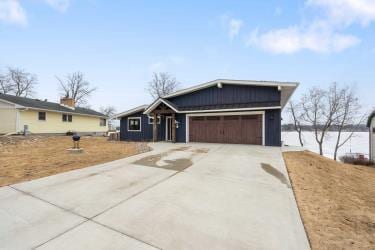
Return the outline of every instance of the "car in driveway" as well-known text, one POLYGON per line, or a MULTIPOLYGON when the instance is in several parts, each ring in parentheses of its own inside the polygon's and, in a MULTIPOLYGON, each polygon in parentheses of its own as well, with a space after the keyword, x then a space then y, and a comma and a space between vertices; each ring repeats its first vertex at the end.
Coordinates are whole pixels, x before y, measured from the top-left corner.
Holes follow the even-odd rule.
POLYGON ((0 188, 0 248, 11 249, 26 249, 30 248, 43 249, 117 249, 122 248, 143 249, 310 249, 309 245, 289 181, 280 148, 248 145, 214 144, 199 143, 179 144, 155 143, 150 145, 153 151, 108 163, 44 178, 0 188))

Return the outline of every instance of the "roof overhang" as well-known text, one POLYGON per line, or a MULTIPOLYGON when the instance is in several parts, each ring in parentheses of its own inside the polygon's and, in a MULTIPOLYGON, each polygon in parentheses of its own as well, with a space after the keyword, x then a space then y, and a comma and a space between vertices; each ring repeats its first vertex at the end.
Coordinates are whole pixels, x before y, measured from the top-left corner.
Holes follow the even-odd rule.
POLYGON ((120 118, 126 116, 143 111, 149 106, 147 105, 141 105, 143 106, 139 106, 135 108, 122 112, 113 116, 113 118, 120 118))
POLYGON ((208 82, 188 88, 174 92, 174 93, 165 96, 162 98, 170 98, 186 94, 193 92, 210 87, 215 86, 215 85, 220 88, 227 84, 235 85, 258 86, 276 87, 281 93, 281 99, 280 103, 282 109, 286 105, 291 96, 300 83, 296 82, 289 82, 269 81, 265 81, 243 80, 234 80, 222 79, 218 79, 213 81, 208 82))
POLYGON ((174 112, 179 113, 179 110, 172 105, 167 101, 162 98, 158 98, 158 99, 154 101, 151 105, 148 106, 144 112, 144 114, 149 114, 162 103, 163 103, 174 111, 174 112))

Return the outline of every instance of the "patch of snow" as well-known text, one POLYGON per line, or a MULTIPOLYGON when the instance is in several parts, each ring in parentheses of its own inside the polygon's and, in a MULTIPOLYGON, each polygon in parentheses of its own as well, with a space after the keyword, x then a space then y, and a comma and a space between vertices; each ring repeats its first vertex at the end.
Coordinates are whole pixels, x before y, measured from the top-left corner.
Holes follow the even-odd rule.
MULTIPOLYGON (((339 149, 338 153, 338 157, 339 157, 348 153, 360 153, 365 154, 368 158, 369 150, 369 132, 356 132, 351 139, 339 149)), ((324 141, 323 146, 323 153, 325 157, 333 158, 335 145, 337 138, 337 132, 329 132, 324 141)), ((304 148, 313 152, 319 153, 319 147, 317 143, 313 132, 303 132, 304 148)), ((295 146, 300 146, 298 138, 298 133, 293 131, 294 132, 282 132, 282 140, 284 145, 295 146)), ((350 132, 343 132, 341 138, 345 138, 350 132)))

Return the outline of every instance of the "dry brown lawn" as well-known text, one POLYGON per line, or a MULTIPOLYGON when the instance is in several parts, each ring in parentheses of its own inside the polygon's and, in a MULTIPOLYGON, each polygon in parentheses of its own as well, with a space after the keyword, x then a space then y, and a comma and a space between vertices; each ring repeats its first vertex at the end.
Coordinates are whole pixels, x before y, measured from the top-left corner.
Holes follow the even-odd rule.
POLYGON ((308 151, 302 152, 287 152, 283 154, 295 194, 300 212, 312 247, 314 249, 375 249, 375 168, 342 164, 308 151))
POLYGON ((70 136, 31 136, 27 137, 19 136, 11 137, 0 137, 0 186, 8 185, 51 175, 72 170, 86 167, 126 157, 149 150, 146 144, 142 143, 132 143, 108 141, 106 137, 81 137, 80 148, 84 148, 84 152, 80 154, 75 154, 69 153, 66 149, 72 147, 72 140, 70 136))

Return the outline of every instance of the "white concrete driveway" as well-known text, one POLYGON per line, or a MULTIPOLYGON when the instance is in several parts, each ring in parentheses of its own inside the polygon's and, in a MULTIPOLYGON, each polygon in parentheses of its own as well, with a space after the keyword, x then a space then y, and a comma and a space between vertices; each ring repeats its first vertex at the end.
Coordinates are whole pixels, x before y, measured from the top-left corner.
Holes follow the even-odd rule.
POLYGON ((23 183, 0 188, 0 249, 200 249, 310 249, 299 214, 279 148, 239 145, 201 144, 175 144, 159 143, 151 145, 154 151, 108 163, 23 183))

